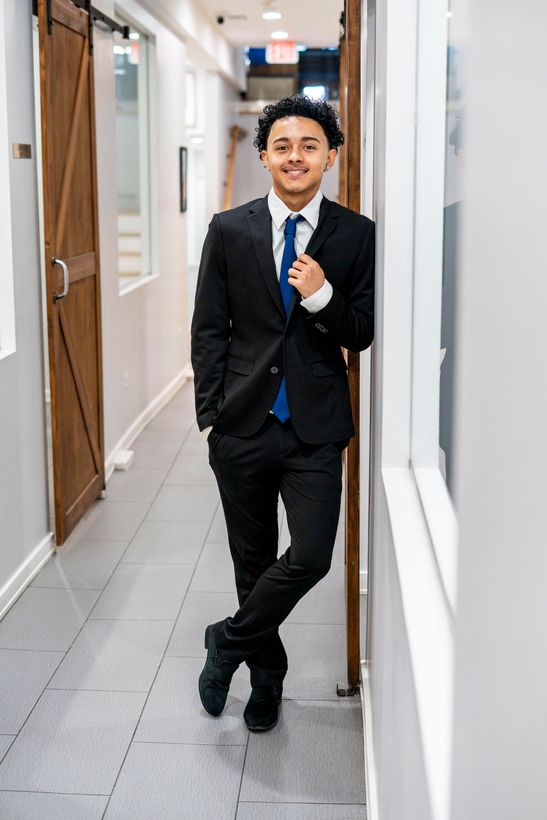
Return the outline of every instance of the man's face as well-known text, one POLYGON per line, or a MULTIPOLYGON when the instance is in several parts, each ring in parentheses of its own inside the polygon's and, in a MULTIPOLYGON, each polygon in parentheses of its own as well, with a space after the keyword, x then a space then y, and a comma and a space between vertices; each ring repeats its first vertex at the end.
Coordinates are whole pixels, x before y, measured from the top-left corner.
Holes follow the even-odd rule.
POLYGON ((299 116, 290 116, 275 121, 271 128, 268 138, 266 151, 261 152, 261 159, 272 175, 275 192, 282 198, 311 200, 319 188, 324 171, 333 166, 336 156, 336 149, 329 149, 326 136, 321 125, 313 119, 299 116))

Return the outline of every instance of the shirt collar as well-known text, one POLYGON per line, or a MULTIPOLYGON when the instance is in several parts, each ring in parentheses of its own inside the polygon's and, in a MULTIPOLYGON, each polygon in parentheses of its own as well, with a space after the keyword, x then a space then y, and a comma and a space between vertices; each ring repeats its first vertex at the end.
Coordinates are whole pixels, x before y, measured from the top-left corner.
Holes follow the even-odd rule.
MULTIPOLYGON (((286 204, 281 200, 272 187, 268 194, 268 205, 272 220, 279 231, 290 214, 297 213, 290 210, 286 204)), ((312 199, 299 213, 311 226, 314 231, 318 225, 320 207, 323 195, 319 189, 312 199)))

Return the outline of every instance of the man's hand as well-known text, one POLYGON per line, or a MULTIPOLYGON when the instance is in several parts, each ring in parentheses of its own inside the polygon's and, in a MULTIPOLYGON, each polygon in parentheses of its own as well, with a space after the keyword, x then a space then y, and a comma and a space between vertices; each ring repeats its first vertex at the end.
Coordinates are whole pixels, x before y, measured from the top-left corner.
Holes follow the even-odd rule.
POLYGON ((304 253, 299 256, 288 272, 288 278, 289 284, 295 287, 303 298, 309 297, 321 288, 325 281, 325 276, 323 271, 319 264, 308 255, 304 253))

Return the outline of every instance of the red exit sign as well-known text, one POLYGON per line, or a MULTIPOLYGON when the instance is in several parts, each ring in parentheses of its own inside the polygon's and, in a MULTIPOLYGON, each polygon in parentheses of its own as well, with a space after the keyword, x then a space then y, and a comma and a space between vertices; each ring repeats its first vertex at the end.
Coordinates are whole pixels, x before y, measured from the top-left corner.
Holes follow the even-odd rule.
POLYGON ((299 62, 299 55, 295 41, 283 40, 274 40, 266 46, 266 62, 270 64, 295 64, 299 62))

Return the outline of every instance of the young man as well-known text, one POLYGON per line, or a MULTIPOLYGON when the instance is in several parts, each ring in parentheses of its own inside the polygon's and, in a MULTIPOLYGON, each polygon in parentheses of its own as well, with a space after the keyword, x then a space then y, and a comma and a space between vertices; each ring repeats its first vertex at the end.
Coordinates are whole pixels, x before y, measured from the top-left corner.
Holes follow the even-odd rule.
POLYGON ((298 95, 266 107, 259 121, 255 144, 274 184, 267 197, 214 216, 203 248, 192 327, 192 349, 198 426, 208 434, 210 463, 217 479, 226 520, 239 602, 237 613, 205 628, 207 659, 199 680, 200 698, 207 712, 216 716, 223 710, 233 673, 244 660, 250 669, 252 693, 243 716, 251 731, 266 731, 276 724, 288 659, 277 629, 303 595, 328 573, 339 518, 343 451, 354 432, 345 364, 341 346, 357 352, 370 346, 373 336, 374 225, 370 220, 326 199, 319 191, 323 174, 333 166, 342 137, 334 108, 298 95), (278 495, 282 496, 292 543, 278 559, 278 495))

